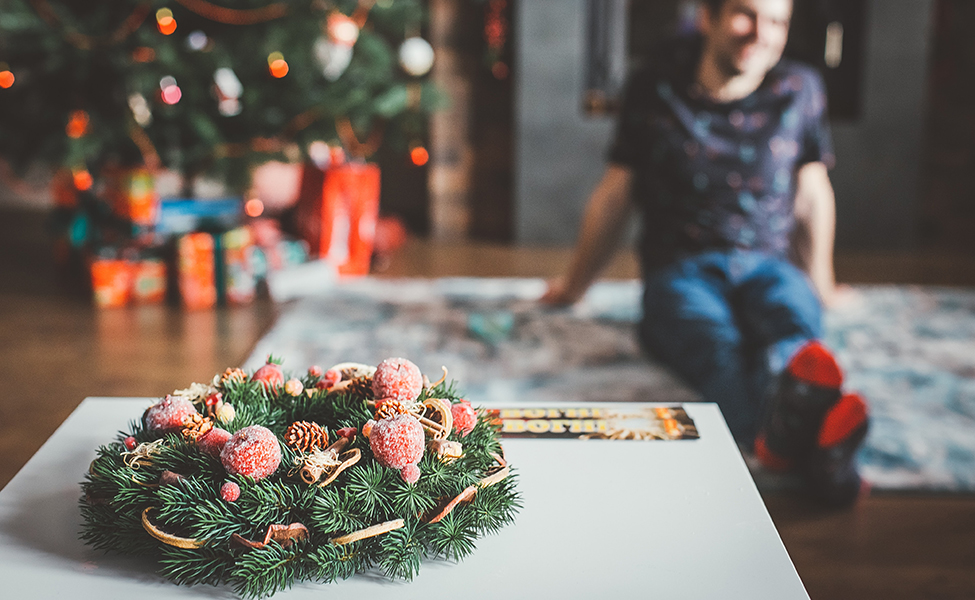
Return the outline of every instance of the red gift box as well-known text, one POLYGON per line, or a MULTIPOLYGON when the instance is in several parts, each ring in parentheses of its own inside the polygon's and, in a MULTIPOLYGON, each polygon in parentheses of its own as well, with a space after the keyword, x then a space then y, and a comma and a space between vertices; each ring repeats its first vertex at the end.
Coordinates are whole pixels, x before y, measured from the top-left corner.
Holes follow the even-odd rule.
POLYGON ((336 265, 340 275, 349 276, 367 275, 369 271, 379 209, 380 183, 380 168, 374 164, 345 163, 322 170, 310 164, 305 166, 297 212, 297 226, 302 238, 308 242, 311 255, 331 262, 336 265))

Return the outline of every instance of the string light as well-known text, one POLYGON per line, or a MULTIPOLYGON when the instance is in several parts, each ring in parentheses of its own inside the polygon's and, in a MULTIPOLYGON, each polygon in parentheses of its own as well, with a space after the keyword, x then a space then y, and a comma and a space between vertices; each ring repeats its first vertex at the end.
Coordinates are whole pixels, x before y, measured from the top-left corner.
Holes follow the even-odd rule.
POLYGON ((178 103, 181 98, 182 93, 176 82, 175 78, 171 76, 165 76, 160 81, 161 98, 164 103, 171 105, 178 103))
POLYGON ((414 165, 419 166, 425 165, 429 160, 429 152, 422 146, 415 146, 410 152, 410 158, 414 165))
POLYGON ((89 116, 84 110, 76 110, 71 113, 66 129, 66 133, 70 138, 77 139, 85 135, 88 129, 89 120, 89 116))
POLYGON ((72 171, 73 184, 78 191, 86 191, 92 188, 93 182, 93 178, 86 168, 79 168, 72 171))
POLYGON ((145 46, 141 46, 135 48, 132 52, 132 60, 139 63, 147 63, 152 62, 155 58, 156 54, 153 48, 145 46))
POLYGON ((264 210, 264 204, 259 198, 252 198, 247 200, 244 207, 244 211, 247 216, 254 218, 261 216, 264 210))
POLYGON ((267 59, 271 75, 276 78, 283 78, 289 71, 289 64, 285 61, 282 53, 276 51, 269 54, 267 59))
POLYGON ((11 87, 15 83, 15 78, 12 72, 8 69, 3 69, 5 70, 0 70, 0 88, 7 89, 11 87))
POLYGON ((170 35, 176 31, 177 24, 170 9, 166 8, 161 8, 156 13, 157 28, 163 35, 170 35))

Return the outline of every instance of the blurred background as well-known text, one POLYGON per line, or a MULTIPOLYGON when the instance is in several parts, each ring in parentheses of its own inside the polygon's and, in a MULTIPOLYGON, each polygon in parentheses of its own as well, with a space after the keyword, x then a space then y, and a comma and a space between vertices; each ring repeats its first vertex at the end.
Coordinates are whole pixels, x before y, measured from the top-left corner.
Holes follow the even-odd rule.
MULTIPOLYGON (((334 285, 343 278, 477 276, 551 277, 564 270, 587 196, 603 171, 622 83, 656 41, 693 28, 698 3, 691 0, 114 0, 84 3, 61 0, 0 0, 0 402, 0 487, 6 483, 85 396, 157 396, 243 363, 280 314, 288 291, 334 285)), ((840 282, 975 286, 975 4, 969 0, 797 0, 787 54, 818 66, 827 83, 837 164, 831 174, 837 197, 836 271, 840 282)), ((763 491, 769 510, 812 598, 973 598, 975 503, 971 495, 879 495, 852 513, 826 514, 783 493, 763 491)), ((632 253, 626 248, 613 261, 606 276, 631 279, 639 274, 632 253)))

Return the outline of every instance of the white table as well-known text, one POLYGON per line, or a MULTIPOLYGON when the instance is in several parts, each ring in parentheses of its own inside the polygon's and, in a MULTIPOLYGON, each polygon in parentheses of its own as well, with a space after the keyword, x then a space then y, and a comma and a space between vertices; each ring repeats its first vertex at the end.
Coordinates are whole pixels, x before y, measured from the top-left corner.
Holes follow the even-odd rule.
MULTIPOLYGON (((515 523, 477 542, 477 550, 461 564, 427 560, 413 583, 390 582, 367 574, 332 585, 301 584, 274 597, 295 598, 520 598, 785 599, 809 599, 719 412, 714 404, 685 405, 701 433, 701 440, 637 441, 506 439, 506 458, 518 469, 524 506, 515 523)), ((5 598, 70 598, 74 599, 229 598, 233 594, 226 588, 176 586, 155 575, 151 562, 94 551, 80 542, 79 483, 97 447, 108 442, 153 400, 133 398, 87 398, 0 493, 0 587, 5 598)))

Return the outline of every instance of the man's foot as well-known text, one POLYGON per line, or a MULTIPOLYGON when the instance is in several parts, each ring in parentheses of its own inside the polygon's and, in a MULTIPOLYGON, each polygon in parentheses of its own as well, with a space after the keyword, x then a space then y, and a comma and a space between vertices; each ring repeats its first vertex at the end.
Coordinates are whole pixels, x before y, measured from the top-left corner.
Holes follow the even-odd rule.
POLYGON ((803 463, 817 443, 817 437, 829 409, 839 402, 841 394, 842 373, 833 355, 819 342, 814 340, 807 343, 793 357, 779 378, 778 387, 772 397, 762 429, 755 441, 755 454, 763 465, 772 470, 789 470, 803 463))
POLYGON ((866 436, 869 422, 867 405, 862 397, 854 393, 847 393, 829 409, 819 430, 815 447, 806 460, 804 474, 814 496, 826 505, 837 508, 850 506, 867 493, 870 488, 861 478, 855 467, 855 454, 866 436))

